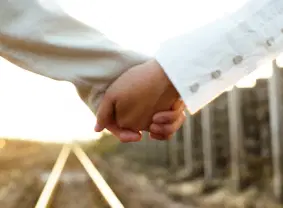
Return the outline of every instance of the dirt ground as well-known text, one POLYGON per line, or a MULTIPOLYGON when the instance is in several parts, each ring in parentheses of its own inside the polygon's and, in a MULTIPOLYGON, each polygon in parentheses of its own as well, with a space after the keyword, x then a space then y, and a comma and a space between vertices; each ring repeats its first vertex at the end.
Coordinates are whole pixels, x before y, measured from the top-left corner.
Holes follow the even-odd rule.
MULTIPOLYGON (((278 208, 282 206, 272 202, 266 197, 259 195, 254 189, 250 189, 238 195, 234 195, 223 189, 219 189, 210 194, 205 195, 201 193, 202 185, 203 180, 184 181, 177 183, 173 183, 167 180, 172 174, 164 168, 146 166, 126 159, 122 155, 110 154, 105 157, 96 153, 89 148, 87 152, 92 161, 116 194, 126 208, 222 208, 278 208)), ((0 139, 0 165, 1 169, 0 174, 0 207, 11 208, 29 208, 34 207, 57 157, 61 149, 62 145, 36 143, 17 141, 7 141, 4 146, 0 139)), ((53 208, 86 208, 90 207, 99 208, 109 208, 93 183, 73 154, 69 159, 60 180, 53 200, 50 207, 53 208)), ((108 152, 110 148, 106 148, 108 152)))
MULTIPOLYGON (((61 145, 36 143, 19 141, 7 141, 0 151, 0 165, 1 169, 0 176, 0 207, 11 208, 29 208, 34 207, 57 157, 61 149, 61 145)), ((95 155, 91 155, 91 159, 106 179, 126 208, 181 208, 185 207, 174 202, 149 183, 144 183, 145 178, 141 177, 136 177, 135 173, 121 169, 120 165, 110 167, 108 161, 105 161, 95 155)), ((105 202, 103 198, 93 184, 89 177, 75 157, 72 155, 69 159, 62 175, 53 200, 50 207, 53 208, 70 208, 74 207, 87 208, 106 208, 110 207, 105 202)))

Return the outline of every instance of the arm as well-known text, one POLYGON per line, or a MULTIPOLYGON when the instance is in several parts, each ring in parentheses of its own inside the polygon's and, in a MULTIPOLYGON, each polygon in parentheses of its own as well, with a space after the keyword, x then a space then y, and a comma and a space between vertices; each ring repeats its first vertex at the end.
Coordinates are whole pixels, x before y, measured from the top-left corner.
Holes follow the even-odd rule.
POLYGON ((81 97, 93 111, 95 111, 99 100, 108 86, 119 76, 130 67, 145 62, 147 57, 123 49, 118 45, 111 41, 97 30, 82 23, 67 14, 59 3, 62 1, 46 1, 28 0, 14 1, 0 0, 0 55, 15 64, 23 68, 50 78, 58 80, 70 81, 76 86, 81 97))
POLYGON ((156 59, 180 94, 192 114, 193 114, 242 78, 256 69, 263 61, 273 59, 283 50, 283 5, 281 0, 251 0, 234 13, 205 26, 189 34, 185 34, 167 41, 162 45, 156 55, 156 59))
MULTIPOLYGON (((111 121, 112 116, 114 112, 110 107, 115 106, 116 119, 119 126, 135 129, 138 125, 140 129, 146 128, 150 125, 150 131, 153 133, 165 132, 165 129, 157 130, 150 124, 151 120, 138 120, 141 116, 153 117, 153 123, 158 122, 158 118, 154 114, 161 110, 164 105, 167 109, 172 103, 180 95, 189 109, 193 114, 223 92, 229 87, 235 84, 242 78, 256 69, 263 61, 276 57, 283 49, 283 5, 281 0, 250 0, 246 2, 239 1, 238 11, 234 12, 228 16, 223 17, 192 32, 171 39, 162 44, 156 55, 156 58, 138 66, 132 68, 121 76, 106 92, 106 99, 104 99, 98 111, 98 130, 100 130, 108 125, 111 121), (139 100, 135 92, 137 91, 148 99, 139 100), (117 89, 119 85, 124 87, 123 93, 117 89), (142 77, 141 81, 132 77, 142 77), (131 102, 131 109, 127 108, 131 102)), ((231 7, 229 1, 226 7, 231 7)), ((235 7, 237 2, 233 2, 235 7)), ((221 7, 224 12, 226 9, 221 7)), ((211 19, 215 19, 212 15, 211 19)))
MULTIPOLYGON (((70 81, 75 85, 82 100, 95 112, 101 99, 109 85, 128 69, 136 65, 146 62, 149 58, 131 51, 126 50, 111 41, 97 30, 78 21, 65 12, 65 8, 61 5, 62 1, 53 0, 47 1, 28 0, 14 1, 0 0, 0 55, 15 64, 23 68, 38 74, 57 80, 70 81)), ((119 137, 122 132, 128 137, 141 138, 138 134, 121 129, 112 124, 112 128, 108 128, 113 134, 119 137)), ((180 115, 178 108, 170 112, 166 112, 166 116, 174 121, 176 116, 180 115)), ((70 1, 71 5, 75 2, 79 4, 88 2, 74 1, 70 1)))

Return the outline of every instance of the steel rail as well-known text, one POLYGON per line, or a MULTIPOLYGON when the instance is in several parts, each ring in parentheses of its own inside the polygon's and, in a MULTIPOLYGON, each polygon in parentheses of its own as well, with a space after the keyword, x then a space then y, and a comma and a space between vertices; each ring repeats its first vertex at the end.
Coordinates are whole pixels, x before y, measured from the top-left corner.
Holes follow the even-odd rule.
POLYGON ((72 149, 75 154, 85 169, 88 174, 103 196, 104 198, 111 207, 112 208, 124 208, 123 204, 122 204, 118 198, 104 179, 102 175, 101 175, 85 152, 82 149, 79 145, 73 145, 72 149))
POLYGON ((74 152, 75 155, 84 168, 87 173, 90 177, 104 198, 106 202, 110 205, 111 208, 124 208, 123 205, 115 194, 99 172, 93 164, 91 160, 80 146, 76 144, 70 145, 65 144, 63 147, 58 157, 45 185, 37 203, 35 208, 48 208, 51 203, 53 197, 54 197, 59 180, 65 166, 69 157, 71 152, 74 152))
POLYGON ((64 145, 58 157, 52 170, 50 174, 43 190, 35 207, 36 208, 45 208, 49 206, 50 202, 55 191, 60 177, 62 172, 64 168, 68 158, 71 152, 71 147, 68 145, 64 145))

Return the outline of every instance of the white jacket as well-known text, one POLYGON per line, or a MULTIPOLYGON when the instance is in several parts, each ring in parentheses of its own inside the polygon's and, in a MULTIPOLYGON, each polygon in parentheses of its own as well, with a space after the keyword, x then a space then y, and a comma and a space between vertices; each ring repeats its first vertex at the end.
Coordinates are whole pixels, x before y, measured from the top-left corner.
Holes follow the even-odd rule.
MULTIPOLYGON (((195 26, 191 28, 194 18, 186 19, 181 15, 173 20, 173 16, 171 24, 180 24, 179 28, 183 28, 179 35, 171 33, 175 36, 162 43, 155 56, 184 100, 191 113, 195 112, 242 78, 256 69, 261 62, 277 56, 283 50, 283 7, 282 0, 248 0, 236 1, 232 4, 224 1, 221 10, 228 13, 220 16, 218 11, 210 14, 198 12, 202 16, 208 15, 202 23, 202 27, 195 26)), ((123 47, 102 34, 100 30, 83 23, 71 16, 62 5, 71 2, 75 5, 87 4, 88 0, 0 0, 0 55, 23 68, 54 79, 70 81, 76 86, 81 97, 94 112, 97 107, 97 103, 107 88, 119 75, 132 66, 145 62, 151 57, 133 51, 127 50, 123 47)), ((170 3, 184 5, 184 1, 179 0, 170 3)), ((208 4, 220 2, 222 0, 208 1, 203 2, 208 4)), ((149 35, 156 35, 153 30, 148 31, 149 35)), ((161 17, 158 23, 164 25, 161 17)), ((163 10, 162 14, 171 15, 163 10)), ((154 29, 159 30, 158 24, 154 29)), ((116 21, 114 15, 112 21, 116 21)), ((194 11, 191 7, 190 12, 194 11)))

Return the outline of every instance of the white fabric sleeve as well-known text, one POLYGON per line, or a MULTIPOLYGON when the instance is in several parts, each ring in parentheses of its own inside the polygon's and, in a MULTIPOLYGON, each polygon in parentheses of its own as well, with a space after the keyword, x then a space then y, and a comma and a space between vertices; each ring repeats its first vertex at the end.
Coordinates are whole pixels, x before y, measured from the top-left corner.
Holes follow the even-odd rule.
POLYGON ((283 5, 282 0, 251 0, 247 2, 235 12, 202 27, 190 33, 184 34, 166 41, 161 46, 156 55, 156 58, 180 94, 189 109, 190 113, 195 113, 223 92, 228 88, 236 84, 240 79, 254 71, 260 65, 265 61, 275 58, 279 53, 283 51, 283 5))
POLYGON ((62 8, 59 1, 53 0, 44 1, 32 0, 0 0, 0 55, 15 64, 23 68, 38 74, 54 79, 59 80, 70 81, 76 86, 81 97, 94 112, 97 108, 99 100, 107 88, 115 79, 132 66, 143 63, 149 59, 146 56, 130 51, 124 49, 117 44, 111 41, 97 30, 78 21, 66 13, 62 8))

